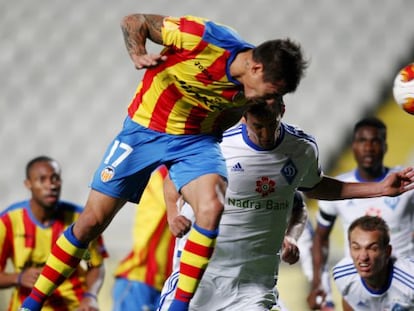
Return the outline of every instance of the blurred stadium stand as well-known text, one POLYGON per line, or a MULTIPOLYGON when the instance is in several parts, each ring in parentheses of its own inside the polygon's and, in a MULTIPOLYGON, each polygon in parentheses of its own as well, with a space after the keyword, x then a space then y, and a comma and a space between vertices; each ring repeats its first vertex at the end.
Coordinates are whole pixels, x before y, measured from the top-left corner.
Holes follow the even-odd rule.
MULTIPOLYGON (((319 143, 321 161, 325 170, 330 170, 343 149, 355 120, 369 113, 374 113, 390 93, 392 81, 399 68, 408 61, 414 46, 414 1, 408 0, 320 0, 316 1, 296 0, 249 0, 135 1, 74 1, 21 0, 0 2, 0 126, 1 138, 0 161, 2 168, 0 192, 0 211, 9 204, 28 195, 23 185, 25 163, 33 157, 42 154, 50 155, 62 163, 64 181, 62 198, 82 203, 86 200, 89 181, 107 145, 120 128, 130 99, 143 73, 135 70, 125 49, 119 24, 122 16, 135 12, 175 15, 191 14, 207 17, 234 27, 245 39, 256 44, 268 39, 288 37, 300 42, 311 63, 306 76, 296 93, 286 96, 287 112, 284 120, 298 125, 315 136, 319 143)), ((104 233, 113 262, 122 257, 130 244, 129 235, 132 209, 127 206, 104 233)), ((158 47, 151 45, 149 50, 158 51, 158 47)), ((4 304, 0 297, 0 311, 4 304)))

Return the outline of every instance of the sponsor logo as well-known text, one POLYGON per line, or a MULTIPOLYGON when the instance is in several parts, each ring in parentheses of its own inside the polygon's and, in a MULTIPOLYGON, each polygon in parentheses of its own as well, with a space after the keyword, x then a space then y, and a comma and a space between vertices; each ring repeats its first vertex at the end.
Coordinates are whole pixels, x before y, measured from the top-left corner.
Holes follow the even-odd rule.
POLYGON ((244 170, 240 163, 238 161, 231 169, 231 171, 235 172, 239 171, 237 172, 244 172, 244 170))
POLYGON ((259 180, 256 181, 256 192, 260 193, 262 196, 263 197, 264 197, 275 191, 275 185, 276 185, 275 181, 266 176, 264 176, 259 179, 259 180))

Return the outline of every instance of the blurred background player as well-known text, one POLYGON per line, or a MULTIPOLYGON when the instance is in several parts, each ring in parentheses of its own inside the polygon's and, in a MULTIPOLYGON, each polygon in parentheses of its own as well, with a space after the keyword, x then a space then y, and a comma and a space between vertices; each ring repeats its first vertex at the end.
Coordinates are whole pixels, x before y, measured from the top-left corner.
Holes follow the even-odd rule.
POLYGON ((171 274, 173 253, 175 243, 175 239, 169 229, 167 221, 166 205, 164 199, 163 186, 164 180, 168 173, 166 166, 162 166, 153 172, 146 188, 139 203, 136 207, 133 231, 133 247, 131 251, 119 264, 115 272, 115 281, 113 289, 113 311, 154 311, 158 305, 162 287, 167 277, 171 274))
MULTIPOLYGON (((313 240, 315 232, 312 222, 309 217, 302 234, 299 238, 297 242, 300 252, 300 262, 302 271, 304 274, 310 285, 313 279, 312 249, 313 240)), ((327 265, 325 265, 322 272, 321 279, 321 284, 323 288, 326 295, 324 301, 321 306, 320 311, 331 311, 335 310, 335 305, 333 300, 331 284, 331 279, 330 272, 327 265)), ((327 251, 326 247, 323 251, 327 251)))
POLYGON ((373 216, 362 216, 350 224, 348 231, 348 246, 351 257, 346 257, 334 266, 333 271, 334 280, 342 296, 343 311, 364 310, 386 310, 405 311, 414 310, 414 261, 413 257, 392 256, 392 247, 390 243, 389 228, 383 218, 373 216))
MULTIPOLYGON (((347 237, 347 229, 353 220, 364 215, 381 216, 388 224, 390 228, 391 240, 393 247, 393 254, 397 256, 413 256, 412 230, 414 215, 414 191, 409 191, 399 196, 393 197, 386 196, 368 199, 355 199, 339 201, 320 201, 317 216, 317 225, 314 236, 312 253, 313 259, 313 274, 312 289, 308 297, 308 303, 311 308, 319 308, 320 304, 316 303, 316 297, 325 294, 321 285, 321 272, 325 270, 328 259, 329 249, 329 237, 337 216, 341 219, 345 241, 347 237)), ((387 132, 385 124, 377 118, 364 118, 356 123, 353 130, 352 149, 357 165, 356 169, 338 176, 340 180, 347 182, 377 182, 382 180, 399 169, 398 167, 390 168, 383 164, 384 156, 387 150, 387 132)), ((349 254, 348 248, 345 246, 345 254, 349 254)))
MULTIPOLYGON (((54 243, 62 232, 75 221, 82 209, 79 205, 60 200, 62 182, 60 165, 52 158, 45 156, 39 156, 28 162, 26 166, 26 177, 24 184, 31 194, 30 199, 15 203, 0 213, 0 288, 13 288, 12 295, 9 305, 8 311, 16 311, 25 297, 29 294, 43 267, 54 243), (7 260, 10 258, 14 271, 5 271, 7 260)), ((79 265, 75 271, 46 301, 42 311, 65 311, 69 310, 90 311, 99 309, 97 297, 104 278, 104 260, 107 256, 101 236, 91 243, 84 261, 85 265, 79 265)))

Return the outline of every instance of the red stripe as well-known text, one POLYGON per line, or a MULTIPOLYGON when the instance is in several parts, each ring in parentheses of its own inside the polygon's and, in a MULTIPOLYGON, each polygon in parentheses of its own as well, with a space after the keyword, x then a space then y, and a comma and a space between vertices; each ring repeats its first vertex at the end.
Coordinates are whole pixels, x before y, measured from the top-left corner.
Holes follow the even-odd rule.
POLYGON ((188 240, 185 245, 185 250, 189 252, 197 255, 202 257, 209 258, 211 257, 213 250, 214 252, 214 247, 207 247, 194 242, 195 241, 189 240, 188 240))
POLYGON ((180 19, 180 28, 181 32, 182 32, 194 35, 201 37, 204 33, 205 29, 205 25, 204 24, 200 24, 199 22, 187 20, 185 17, 184 17, 180 19))
POLYGON ((148 90, 151 86, 155 76, 159 74, 159 73, 167 68, 176 64, 182 61, 182 59, 178 57, 174 57, 175 52, 172 48, 167 50, 163 54, 167 56, 167 60, 163 63, 158 65, 158 66, 146 69, 143 77, 141 81, 142 85, 140 91, 136 93, 128 108, 128 115, 132 118, 142 102, 142 97, 148 90))
POLYGON ((31 221, 29 214, 26 209, 23 209, 23 222, 25 230, 25 237, 26 235, 25 242, 25 246, 29 248, 34 248, 36 247, 35 243, 36 239, 35 238, 36 232, 36 228, 35 224, 31 221))
POLYGON ((30 292, 30 297, 36 301, 39 302, 43 301, 46 296, 46 295, 41 292, 35 287, 33 287, 31 293, 30 292))
POLYGON ((150 285, 154 286, 155 282, 155 277, 158 273, 159 269, 158 262, 156 256, 158 246, 167 225, 167 216, 165 212, 159 223, 150 240, 148 248, 147 268, 146 279, 146 283, 150 285))
POLYGON ((194 130, 200 131, 200 125, 204 120, 208 114, 208 111, 201 107, 202 106, 198 106, 192 108, 185 124, 184 130, 184 134, 193 134, 197 131, 194 130))
MULTIPOLYGON (((205 267, 201 268, 200 268, 181 262, 180 265, 180 273, 187 276, 191 277, 195 279, 200 280, 205 270, 205 267)), ((207 263, 204 265, 207 266, 207 263)))
POLYGON ((78 271, 74 271, 76 272, 69 278, 69 280, 72 285, 72 289, 74 293, 78 300, 79 301, 81 301, 83 298, 84 292, 85 294, 84 285, 82 281, 81 283, 80 277, 78 271))
POLYGON ((11 221, 10 216, 9 214, 5 214, 0 220, 1 221, 3 222, 6 228, 6 235, 2 251, 0 253, 0 267, 2 271, 6 266, 9 254, 13 254, 14 252, 13 233, 13 229, 11 221))
POLYGON ((153 110, 149 127, 150 128, 157 131, 164 132, 169 118, 169 115, 173 109, 177 101, 182 98, 182 95, 175 85, 171 84, 161 93, 153 110))
POLYGON ((173 260, 175 247, 175 241, 176 241, 175 237, 171 234, 169 244, 167 255, 167 266, 165 279, 166 278, 172 273, 173 260))
POLYGON ((53 283, 56 284, 60 284, 64 282, 66 278, 61 274, 57 271, 55 270, 51 267, 47 265, 45 265, 42 271, 42 275, 46 277, 48 279, 53 283))
POLYGON ((217 81, 221 80, 226 73, 224 72, 222 68, 226 67, 226 63, 229 55, 229 51, 226 51, 218 58, 207 68, 198 74, 196 75, 196 79, 201 82, 205 85, 208 85, 216 81, 217 81))
POLYGON ((64 250, 60 248, 58 244, 55 244, 53 248, 52 249, 51 253, 61 261, 73 268, 75 268, 79 263, 80 261, 81 260, 76 257, 69 254, 64 250))
POLYGON ((166 166, 164 165, 163 165, 159 167, 158 170, 163 180, 165 179, 168 173, 168 170, 166 166))
POLYGON ((65 228, 65 226, 63 222, 64 217, 65 216, 60 214, 56 219, 52 227, 52 235, 51 246, 53 246, 60 235, 61 235, 65 228))
POLYGON ((176 291, 175 298, 178 300, 188 303, 192 297, 193 295, 193 293, 190 293, 183 290, 179 288, 177 288, 176 291))

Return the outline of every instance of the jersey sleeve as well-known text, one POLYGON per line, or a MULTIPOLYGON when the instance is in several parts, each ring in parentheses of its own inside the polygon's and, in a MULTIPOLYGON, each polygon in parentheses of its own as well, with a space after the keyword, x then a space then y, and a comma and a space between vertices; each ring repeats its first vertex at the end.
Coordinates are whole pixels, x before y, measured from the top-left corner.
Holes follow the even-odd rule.
POLYGON ((165 46, 174 48, 179 49, 186 49, 191 50, 195 47, 201 42, 205 27, 204 24, 205 20, 201 18, 190 16, 184 17, 166 17, 164 20, 162 30, 162 39, 165 46))
POLYGON ((336 219, 338 213, 337 210, 336 205, 337 207, 336 201, 331 201, 319 200, 318 203, 318 211, 316 217, 317 222, 321 225, 325 227, 329 227, 333 226, 336 219))
POLYGON ((306 191, 307 189, 311 189, 317 185, 321 180, 323 176, 321 166, 319 161, 319 157, 318 150, 316 144, 316 143, 309 144, 309 147, 305 150, 308 160, 308 168, 306 173, 304 176, 300 185, 300 190, 306 191))

